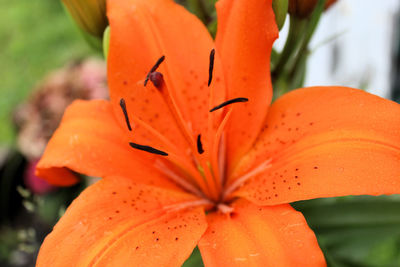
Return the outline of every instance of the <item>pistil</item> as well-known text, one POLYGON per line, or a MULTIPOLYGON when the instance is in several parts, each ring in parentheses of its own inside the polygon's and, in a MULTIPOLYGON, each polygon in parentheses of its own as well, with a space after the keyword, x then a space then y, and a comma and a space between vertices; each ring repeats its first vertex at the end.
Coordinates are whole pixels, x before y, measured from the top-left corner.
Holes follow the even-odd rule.
MULTIPOLYGON (((216 185, 210 184, 213 178, 209 170, 205 169, 204 161, 200 155, 204 153, 204 149, 202 145, 201 140, 195 141, 193 136, 188 128, 188 126, 178 108, 174 97, 171 93, 166 84, 161 73, 152 72, 147 75, 146 79, 151 81, 153 84, 163 96, 166 103, 175 119, 176 122, 191 148, 193 158, 195 159, 193 163, 197 166, 201 165, 202 170, 204 170, 202 177, 203 181, 202 183, 198 181, 198 185, 204 189, 204 194, 209 195, 213 199, 218 199, 219 195, 218 191, 215 186, 216 185), (203 183, 206 185, 206 190, 201 184, 203 183), (199 153, 194 153, 196 151, 199 153), (199 145, 201 144, 201 148, 199 145)), ((152 68, 152 70, 158 68, 159 64, 152 68)), ((165 59, 161 60, 161 62, 165 59)))

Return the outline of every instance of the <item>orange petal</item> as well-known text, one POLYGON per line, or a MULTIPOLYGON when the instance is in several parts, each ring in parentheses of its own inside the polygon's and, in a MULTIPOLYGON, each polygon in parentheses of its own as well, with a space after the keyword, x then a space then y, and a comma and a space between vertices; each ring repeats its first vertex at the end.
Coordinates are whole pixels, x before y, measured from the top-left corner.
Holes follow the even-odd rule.
POLYGON ((218 30, 216 40, 216 50, 220 52, 227 89, 228 99, 240 97, 248 98, 250 102, 235 104, 228 131, 228 145, 227 150, 229 166, 231 168, 236 164, 238 159, 247 151, 255 140, 265 118, 272 96, 272 87, 270 79, 270 54, 274 40, 278 37, 278 30, 275 23, 275 17, 272 8, 272 0, 264 1, 234 0, 220 0, 216 5, 218 16, 218 30))
POLYGON ((239 266, 282 266, 286 267, 291 266, 325 266, 324 258, 313 232, 309 228, 304 218, 301 213, 296 211, 289 205, 283 205, 268 207, 258 207, 244 200, 240 200, 233 205, 234 211, 231 215, 215 213, 207 216, 209 227, 199 243, 199 247, 205 266, 209 267, 214 266, 228 266, 232 267, 239 266))
MULTIPOLYGON (((111 99, 118 111, 119 98, 126 98, 128 113, 143 120, 180 147, 185 151, 187 147, 185 137, 190 135, 192 139, 202 132, 206 136, 210 105, 210 91, 207 87, 210 51, 213 47, 213 41, 207 30, 200 21, 181 6, 170 0, 117 0, 108 2, 108 12, 111 28, 111 36, 108 62, 110 91, 111 99), (164 55, 166 59, 157 70, 163 74, 167 92, 160 93, 150 81, 144 88, 144 81, 148 73, 159 58, 164 55), (179 129, 183 130, 184 135, 180 134, 179 129)), ((214 82, 215 86, 214 101, 222 101, 224 92, 221 67, 217 56, 214 72, 214 82)))
POLYGON ((130 179, 114 177, 110 177, 100 181, 86 189, 71 205, 52 231, 46 238, 40 249, 37 262, 37 267, 48 266, 142 266, 180 266, 191 253, 206 228, 206 223, 203 209, 199 207, 170 213, 165 210, 166 206, 194 200, 192 196, 149 186, 135 184, 130 179))
POLYGON ((129 139, 126 133, 128 131, 121 128, 114 116, 110 102, 100 100, 86 101, 78 100, 69 106, 66 110, 60 126, 51 139, 47 146, 44 154, 37 166, 37 174, 53 184, 58 185, 70 185, 77 181, 75 177, 68 169, 91 176, 103 177, 113 175, 120 175, 126 177, 130 177, 138 182, 173 188, 177 188, 163 176, 154 169, 154 161, 157 157, 132 149, 129 145, 129 139))
POLYGON ((366 194, 373 195, 400 193, 400 105, 356 89, 337 87, 317 87, 297 90, 285 95, 272 105, 264 129, 252 150, 244 159, 240 166, 241 171, 250 166, 255 166, 267 158, 271 158, 272 167, 248 182, 236 195, 245 197, 259 204, 270 204, 285 203, 311 198, 366 194))

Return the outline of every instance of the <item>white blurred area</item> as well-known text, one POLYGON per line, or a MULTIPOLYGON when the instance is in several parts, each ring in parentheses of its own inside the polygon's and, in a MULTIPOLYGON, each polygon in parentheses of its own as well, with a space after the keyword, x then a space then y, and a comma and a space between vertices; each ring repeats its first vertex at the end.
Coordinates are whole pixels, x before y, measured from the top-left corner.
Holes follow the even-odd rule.
MULTIPOLYGON (((366 89, 370 92, 388 98, 390 87, 391 43, 393 34, 394 18, 400 7, 400 0, 340 0, 323 15, 310 45, 312 52, 308 65, 305 86, 322 85, 340 85, 366 89)), ((279 40, 276 44, 280 49, 283 45, 287 34, 288 23, 286 23, 279 40)))

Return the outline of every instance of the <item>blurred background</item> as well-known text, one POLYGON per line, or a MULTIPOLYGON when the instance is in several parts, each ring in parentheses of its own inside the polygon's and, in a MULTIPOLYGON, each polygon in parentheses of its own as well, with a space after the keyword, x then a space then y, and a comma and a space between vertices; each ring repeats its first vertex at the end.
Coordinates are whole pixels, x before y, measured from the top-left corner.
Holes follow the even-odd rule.
MULTIPOLYGON (((88 99, 107 98, 106 68, 100 43, 83 33, 65 9, 60 0, 20 0, 16 1, 0 0, 0 75, 1 79, 0 94, 0 266, 34 266, 36 255, 42 241, 73 199, 91 182, 91 178, 83 177, 82 183, 70 188, 56 188, 37 178, 34 174, 35 165, 42 153, 48 140, 58 125, 66 106, 77 98, 88 99)), ((300 61, 298 69, 293 69, 293 83, 286 82, 287 76, 275 73, 274 89, 277 96, 296 87, 318 85, 343 85, 360 88, 389 99, 400 101, 400 2, 396 0, 375 1, 371 0, 339 0, 323 13, 311 40, 306 46, 306 56, 304 62, 300 61)), ((302 211, 311 227, 315 232, 330 266, 400 266, 400 196, 369 197, 365 196, 351 197, 322 199, 293 203, 294 207, 302 211)), ((216 25, 213 4, 216 0, 177 0, 199 17, 208 27, 211 33, 215 33, 216 25)), ((289 30, 289 15, 275 45, 275 54, 283 53, 289 30)), ((185 266, 203 266, 196 250, 185 266)), ((271 64, 276 67, 280 62, 273 57, 271 64)))

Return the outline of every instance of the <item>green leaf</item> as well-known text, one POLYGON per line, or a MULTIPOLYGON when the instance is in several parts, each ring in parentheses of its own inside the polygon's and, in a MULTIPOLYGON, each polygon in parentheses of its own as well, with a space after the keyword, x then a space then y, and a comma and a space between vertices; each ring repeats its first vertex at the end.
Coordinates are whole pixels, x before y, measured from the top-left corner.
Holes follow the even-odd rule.
POLYGON ((357 197, 351 196, 349 197, 322 199, 298 202, 293 204, 295 208, 303 213, 309 225, 314 231, 318 239, 318 241, 327 259, 329 266, 400 266, 400 196, 387 196, 375 197, 359 196, 357 197))
POLYGON ((204 265, 202 261, 201 255, 199 250, 197 246, 193 251, 191 255, 182 266, 183 267, 203 267, 204 265))

